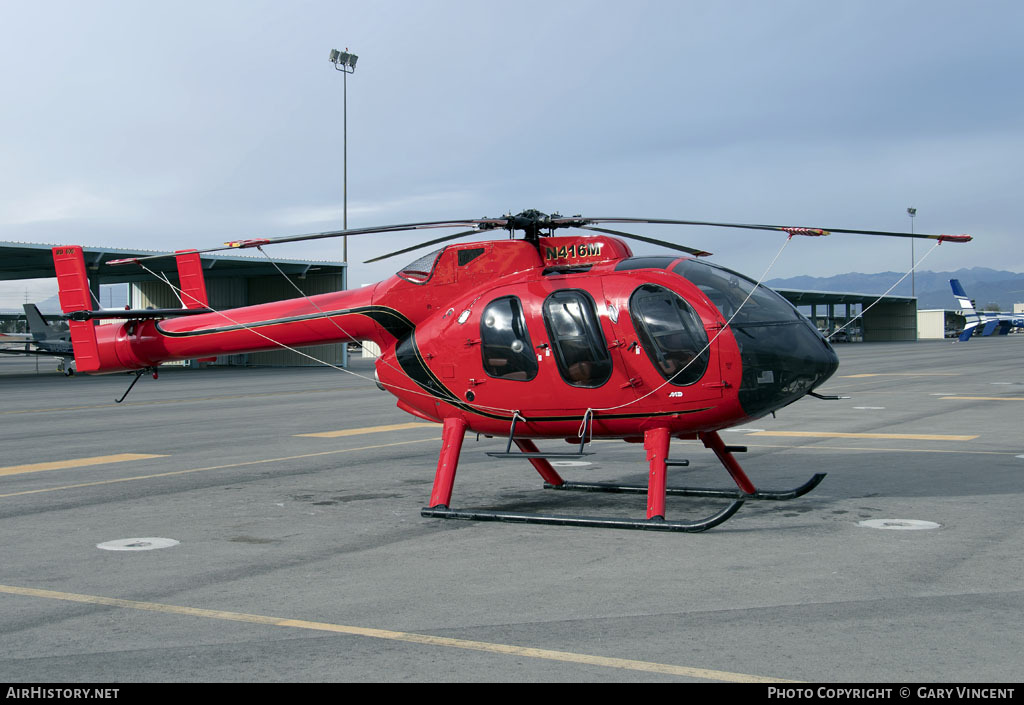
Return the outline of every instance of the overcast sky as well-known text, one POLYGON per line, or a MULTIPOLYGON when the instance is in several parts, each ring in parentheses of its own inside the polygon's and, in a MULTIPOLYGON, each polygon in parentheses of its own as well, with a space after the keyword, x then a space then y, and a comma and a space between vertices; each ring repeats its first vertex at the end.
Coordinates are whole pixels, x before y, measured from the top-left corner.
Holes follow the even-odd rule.
MULTIPOLYGON (((973 234, 975 243, 941 245, 921 266, 938 271, 978 265, 1023 272, 1024 189, 1024 3, 1015 1, 692 1, 448 0, 85 2, 0 0, 0 240, 159 250, 214 246, 231 239, 340 229, 342 217, 342 76, 327 60, 332 47, 360 56, 348 83, 348 210, 350 227, 495 215, 528 209, 595 216, 655 217, 909 231, 908 207, 917 207, 916 232, 973 234)), ((908 270, 911 246, 902 240, 837 235, 792 241, 768 277, 908 270)), ((714 251, 714 260, 758 278, 784 241, 773 233, 648 226, 633 231, 714 251)), ((413 243, 418 235, 350 238, 351 284, 383 279, 417 253, 367 267, 361 261, 413 243)), ((278 256, 341 260, 340 240, 272 249, 278 256)), ((0 308, 20 305, 30 284, 0 283, 0 308)), ((917 241, 916 256, 929 252, 932 243, 917 241)))

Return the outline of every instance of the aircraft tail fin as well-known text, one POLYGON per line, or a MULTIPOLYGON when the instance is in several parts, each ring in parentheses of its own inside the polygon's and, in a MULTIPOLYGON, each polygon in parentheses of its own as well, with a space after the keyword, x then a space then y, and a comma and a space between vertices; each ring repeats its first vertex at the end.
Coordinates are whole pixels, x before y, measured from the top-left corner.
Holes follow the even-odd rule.
MULTIPOLYGON (((204 309, 209 307, 208 298, 200 255, 194 250, 182 250, 175 253, 182 299, 184 306, 189 309, 204 309)), ((198 358, 198 362, 212 362, 216 360, 216 356, 198 358)))
POLYGON ((950 282, 954 296, 957 300, 960 309, 967 313, 971 313, 975 312, 974 302, 968 297, 963 287, 958 279, 951 279, 950 282))
POLYGON ((982 319, 976 310, 974 302, 968 297, 965 290, 958 279, 951 279, 950 282, 953 294, 960 308, 967 320, 964 330, 958 339, 962 342, 969 340, 975 332, 976 328, 982 323, 982 319))
MULTIPOLYGON (((58 281, 60 305, 65 314, 80 311, 92 310, 90 289, 82 249, 78 246, 63 246, 53 248, 53 258, 58 281)), ((70 320, 69 325, 71 340, 74 352, 76 368, 82 372, 97 371, 100 367, 100 358, 95 328, 93 321, 78 321, 70 320)))
POLYGON ((175 256, 184 306, 189 309, 208 308, 208 301, 207 294, 200 256, 195 250, 176 251, 175 256))
POLYGON ((35 304, 27 303, 23 305, 28 325, 29 331, 32 335, 34 340, 46 340, 54 336, 51 326, 45 321, 38 308, 35 304))

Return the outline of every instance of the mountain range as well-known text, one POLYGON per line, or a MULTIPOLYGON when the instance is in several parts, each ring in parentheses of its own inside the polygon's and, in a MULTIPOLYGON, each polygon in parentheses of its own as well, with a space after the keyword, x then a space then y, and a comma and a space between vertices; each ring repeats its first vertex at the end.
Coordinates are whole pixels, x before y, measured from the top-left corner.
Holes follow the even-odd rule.
MULTIPOLYGON (((974 299, 978 308, 994 307, 1002 311, 1012 311, 1013 303, 1024 302, 1024 273, 1020 273, 981 267, 972 267, 949 272, 917 271, 914 276, 913 288, 918 300, 918 309, 958 309, 949 284, 949 279, 959 279, 969 297, 974 299)), ((884 272, 875 274, 849 273, 826 277, 801 276, 768 280, 764 283, 772 288, 874 294, 880 295, 888 290, 904 273, 884 272)), ((889 293, 895 296, 912 296, 912 277, 908 277, 889 293)))

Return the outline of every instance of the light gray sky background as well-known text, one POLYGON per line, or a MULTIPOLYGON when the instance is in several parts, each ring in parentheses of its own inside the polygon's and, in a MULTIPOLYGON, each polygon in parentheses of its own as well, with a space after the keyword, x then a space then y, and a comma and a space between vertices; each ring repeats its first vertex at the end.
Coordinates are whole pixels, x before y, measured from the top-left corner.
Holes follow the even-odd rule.
MULTIPOLYGON (((286 235, 340 228, 342 198, 342 77, 327 60, 332 47, 360 55, 355 74, 348 77, 348 186, 350 227, 496 215, 528 208, 583 215, 672 218, 909 231, 908 206, 917 207, 917 232, 973 234, 975 243, 942 245, 925 260, 922 270, 985 266, 1024 272, 1024 248, 1018 235, 1024 213, 1024 89, 1024 4, 1017 0, 941 1, 544 0, 178 1, 171 3, 0 0, 0 240, 164 250, 211 247, 236 238, 286 235)), ((907 241, 837 235, 792 241, 769 277, 908 270, 911 257, 907 241)), ((758 278, 782 243, 782 235, 649 225, 632 231, 709 249, 716 261, 758 278)), ((367 267, 362 260, 441 234, 351 237, 352 285, 383 279, 416 253, 367 267)), ((272 249, 278 256, 341 260, 340 240, 272 249)), ((0 284, 0 307, 47 295, 47 284, 0 284)), ((919 258, 932 245, 918 241, 919 258)))

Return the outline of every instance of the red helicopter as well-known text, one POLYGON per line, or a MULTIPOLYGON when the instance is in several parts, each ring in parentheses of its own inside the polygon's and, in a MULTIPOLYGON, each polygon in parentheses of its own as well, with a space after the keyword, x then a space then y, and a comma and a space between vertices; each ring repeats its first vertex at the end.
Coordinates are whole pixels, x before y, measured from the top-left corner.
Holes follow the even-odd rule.
MULTIPOLYGON (((425 517, 691 532, 704 531, 729 519, 748 500, 789 500, 810 492, 825 477, 820 472, 799 487, 782 491, 759 490, 734 458, 746 448, 725 445, 718 431, 770 414, 808 394, 825 398, 814 391, 836 371, 839 361, 832 347, 798 310, 775 292, 738 273, 699 259, 711 253, 660 240, 595 226, 609 222, 717 226, 816 236, 837 232, 968 242, 968 235, 937 235, 652 219, 568 217, 527 211, 495 218, 427 222, 226 243, 224 248, 178 251, 176 256, 183 310, 92 311, 81 247, 53 248, 62 309, 68 315, 78 371, 89 373, 135 372, 135 381, 164 362, 346 341, 373 341, 382 351, 375 365, 377 386, 397 396, 400 410, 443 425, 442 448, 425 517), (330 237, 458 227, 469 228, 374 260, 476 234, 508 229, 510 239, 447 245, 412 263, 384 282, 361 288, 221 311, 209 309, 199 254, 330 237), (647 494, 646 520, 452 509, 449 505, 465 432, 508 438, 505 451, 487 453, 494 458, 528 460, 551 489, 647 494), (565 481, 550 461, 582 457, 593 437, 644 443, 650 469, 647 487, 565 481), (698 439, 718 457, 737 489, 667 488, 667 467, 688 464, 668 457, 671 438, 698 439), (731 500, 723 510, 698 521, 666 520, 666 495, 709 497, 731 500), (662 245, 681 254, 635 257, 623 238, 662 245), (579 448, 565 452, 540 452, 534 439, 563 439, 579 448), (556 236, 555 231, 568 228, 590 231, 579 236, 556 236), (123 324, 97 326, 93 319, 124 318, 123 324)), ((145 266, 147 257, 117 261, 145 266)))

